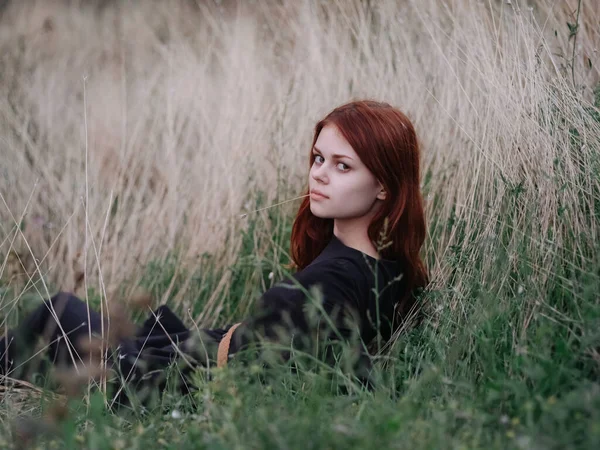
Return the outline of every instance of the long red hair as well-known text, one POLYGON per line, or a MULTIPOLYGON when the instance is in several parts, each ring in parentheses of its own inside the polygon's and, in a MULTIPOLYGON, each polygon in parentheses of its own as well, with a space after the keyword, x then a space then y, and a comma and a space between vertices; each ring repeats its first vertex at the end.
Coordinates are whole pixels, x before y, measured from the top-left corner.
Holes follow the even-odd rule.
MULTIPOLYGON (((309 170, 315 161, 312 151, 321 130, 327 125, 334 125, 355 151, 363 163, 382 185, 387 194, 382 206, 368 227, 368 235, 373 243, 378 243, 382 234, 389 245, 379 251, 382 258, 400 261, 404 270, 404 279, 408 287, 406 299, 400 299, 399 314, 407 313, 414 303, 412 294, 416 288, 424 288, 428 282, 427 270, 420 256, 420 251, 426 235, 425 217, 420 189, 420 149, 416 133, 411 122, 405 114, 386 103, 364 100, 347 103, 336 108, 316 124, 309 159, 309 170)), ((291 241, 292 267, 301 271, 322 252, 333 236, 333 219, 319 218, 311 213, 309 197, 304 197, 292 228, 291 241)))

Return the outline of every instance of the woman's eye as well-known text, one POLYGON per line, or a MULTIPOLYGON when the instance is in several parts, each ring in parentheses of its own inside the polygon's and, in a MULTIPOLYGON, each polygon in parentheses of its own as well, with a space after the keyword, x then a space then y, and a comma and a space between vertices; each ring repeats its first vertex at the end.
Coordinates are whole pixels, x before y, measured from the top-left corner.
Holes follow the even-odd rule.
MULTIPOLYGON (((338 163, 337 167, 340 168, 341 171, 345 172, 349 170, 351 168, 350 167, 343 163, 338 163)), ((323 162, 323 158, 321 155, 315 154, 314 155, 314 162, 318 164, 322 164, 323 162)))

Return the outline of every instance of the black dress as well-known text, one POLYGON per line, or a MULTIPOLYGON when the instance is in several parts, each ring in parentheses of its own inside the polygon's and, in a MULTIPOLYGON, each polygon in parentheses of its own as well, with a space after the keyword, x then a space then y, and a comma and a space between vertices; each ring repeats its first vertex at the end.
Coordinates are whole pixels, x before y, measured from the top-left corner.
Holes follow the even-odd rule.
MULTIPOLYGON (((257 314, 245 320, 233 333, 228 357, 262 340, 282 342, 286 345, 293 341, 295 348, 307 348, 316 336, 329 342, 354 340, 362 348, 374 340, 386 342, 399 324, 395 323, 395 306, 406 294, 401 264, 396 261, 382 259, 378 260, 345 245, 334 235, 322 253, 307 267, 273 286, 264 293, 258 303, 257 314)), ((218 344, 230 327, 211 329, 190 329, 166 305, 159 306, 132 337, 120 339, 110 357, 111 364, 119 373, 117 385, 136 389, 152 384, 164 388, 164 369, 175 361, 185 360, 180 387, 187 391, 186 375, 197 366, 211 366, 215 363, 218 344)), ((85 303, 71 294, 59 293, 41 305, 16 328, 0 339, 0 373, 9 375, 19 367, 19 360, 23 360, 29 347, 41 336, 49 342, 48 353, 54 364, 67 364, 82 350, 77 347, 78 339, 91 333, 100 333, 102 326, 101 316, 96 311, 89 311, 85 303), (50 312, 51 305, 57 315, 50 312)), ((117 390, 117 403, 126 401, 125 391, 122 387, 117 390)), ((360 356, 364 361, 365 352, 360 350, 360 356)), ((325 358, 334 356, 325 352, 325 358)), ((18 370, 11 375, 18 377, 18 370)), ((290 354, 282 352, 284 358, 290 354)))

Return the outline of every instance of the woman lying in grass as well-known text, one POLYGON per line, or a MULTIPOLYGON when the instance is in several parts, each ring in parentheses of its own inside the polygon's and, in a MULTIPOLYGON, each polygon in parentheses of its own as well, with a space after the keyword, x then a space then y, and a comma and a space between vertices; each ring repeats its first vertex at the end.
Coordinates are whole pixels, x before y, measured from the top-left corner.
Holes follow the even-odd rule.
POLYGON ((90 336, 117 335, 118 339, 98 339, 110 353, 106 355, 115 378, 117 404, 126 401, 125 391, 156 385, 162 390, 165 384, 164 370, 175 360, 181 368, 180 387, 187 392, 188 374, 198 367, 222 366, 238 352, 249 347, 266 348, 264 342, 277 343, 282 358, 289 359, 291 348, 314 353, 332 365, 339 356, 336 344, 341 342, 356 350, 351 370, 361 380, 367 380, 370 364, 367 348, 380 348, 417 309, 415 293, 428 283, 427 271, 419 255, 425 236, 425 223, 419 180, 419 145, 413 126, 404 114, 387 104, 368 101, 360 101, 339 106, 316 125, 309 158, 308 194, 303 200, 292 228, 291 251, 295 273, 266 291, 260 299, 258 313, 240 323, 221 329, 190 329, 166 306, 159 307, 134 334, 115 334, 116 318, 104 323, 99 313, 89 310, 84 302, 70 294, 60 293, 42 304, 17 327, 0 340, 0 373, 9 375, 17 369, 34 342, 41 336, 48 344, 48 355, 56 365, 80 364, 90 359, 90 336))

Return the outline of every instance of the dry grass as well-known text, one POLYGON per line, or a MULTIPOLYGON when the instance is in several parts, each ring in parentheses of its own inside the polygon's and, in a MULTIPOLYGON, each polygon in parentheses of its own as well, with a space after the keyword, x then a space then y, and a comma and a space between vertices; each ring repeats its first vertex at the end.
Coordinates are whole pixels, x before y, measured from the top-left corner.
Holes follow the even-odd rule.
MULTIPOLYGON (((409 113, 423 141, 424 171, 432 176, 424 188, 430 222, 445 223, 453 214, 464 226, 460 239, 457 227, 439 230, 426 249, 437 287, 445 285, 452 270, 446 260, 450 248, 480 239, 482 229, 496 234, 536 216, 538 225, 531 233, 533 277, 540 286, 569 232, 584 233, 595 243, 599 225, 585 212, 595 204, 599 179, 575 176, 593 163, 600 139, 600 124, 587 122, 579 104, 591 103, 600 75, 596 62, 600 36, 596 28, 600 15, 593 0, 582 1, 573 63, 575 90, 570 65, 574 45, 565 23, 574 23, 578 1, 539 0, 533 11, 519 1, 432 0, 380 2, 249 2, 217 6, 212 2, 100 2, 80 6, 59 1, 11 2, 2 13, 0 31, 0 194, 0 254, 7 256, 10 248, 29 253, 15 224, 25 217, 25 235, 44 275, 65 289, 76 276, 73 261, 80 251, 87 286, 109 293, 126 280, 134 287, 144 264, 178 250, 182 266, 193 266, 202 252, 216 254, 223 268, 232 264, 238 254, 246 219, 240 219, 258 190, 266 193, 268 203, 300 195, 306 184, 308 147, 315 122, 333 107, 352 98, 369 97, 385 100, 409 113), (496 226, 505 214, 507 193, 517 185, 522 191, 510 222, 496 226), (570 151, 571 129, 586 130, 578 153, 570 151), (557 221, 559 210, 566 207, 572 230, 557 221)), ((225 271, 210 308, 198 319, 214 324, 231 284, 225 271)), ((497 275, 485 263, 479 275, 483 280, 497 275)), ((269 235, 271 225, 265 217, 256 233, 269 235)), ((169 301, 176 304, 185 300, 185 290, 169 301)), ((461 283, 456 284, 456 303, 461 301, 461 283)), ((291 215, 298 202, 291 202, 284 209, 291 215)), ((4 258, 0 272, 7 272, 4 258)))

